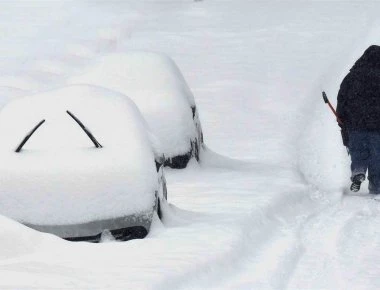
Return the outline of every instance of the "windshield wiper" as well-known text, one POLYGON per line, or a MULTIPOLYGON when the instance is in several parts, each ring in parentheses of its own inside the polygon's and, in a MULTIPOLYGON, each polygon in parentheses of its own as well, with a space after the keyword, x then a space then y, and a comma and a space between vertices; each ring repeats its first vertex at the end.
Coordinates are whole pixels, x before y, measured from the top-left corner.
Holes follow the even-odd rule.
POLYGON ((44 119, 38 123, 25 137, 19 145, 15 151, 17 153, 19 153, 22 149, 25 144, 30 138, 34 133, 45 121, 45 119, 44 119))
POLYGON ((103 147, 96 139, 92 134, 84 125, 78 118, 69 111, 67 110, 66 112, 70 115, 83 130, 91 140, 94 144, 96 148, 101 148, 103 147))

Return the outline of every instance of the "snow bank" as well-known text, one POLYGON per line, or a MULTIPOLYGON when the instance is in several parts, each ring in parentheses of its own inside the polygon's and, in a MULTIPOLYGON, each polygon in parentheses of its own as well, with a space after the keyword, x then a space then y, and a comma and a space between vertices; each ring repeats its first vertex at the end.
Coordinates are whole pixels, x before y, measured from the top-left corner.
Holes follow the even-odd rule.
POLYGON ((36 224, 68 224, 122 216, 152 209, 154 202, 154 192, 157 186, 157 177, 152 146, 152 137, 148 131, 145 122, 134 103, 123 95, 101 88, 86 86, 70 86, 64 88, 18 99, 9 103, 0 113, 0 160, 0 213, 20 221, 36 224), (86 134, 65 111, 70 110, 92 133, 103 148, 96 148, 86 134), (31 129, 43 119, 47 120, 34 134, 19 153, 14 153, 15 149, 31 129))
POLYGON ((29 255, 39 248, 40 248, 42 243, 49 240, 55 240, 55 242, 60 239, 51 235, 40 233, 10 219, 0 215, 0 228, 1 226, 0 245, 1 250, 0 253, 0 261, 17 258, 25 255, 29 255))
MULTIPOLYGON (((312 120, 309 126, 305 127, 303 134, 299 142, 299 161, 300 171, 308 182, 323 191, 328 192, 332 190, 338 190, 346 184, 349 180, 349 165, 347 154, 342 144, 339 128, 329 110, 323 102, 320 96, 320 105, 314 106, 315 112, 310 115, 312 120)), ((318 99, 319 95, 318 89, 313 96, 318 99)), ((330 96, 331 102, 334 100, 333 95, 330 96)))
POLYGON ((69 83, 74 84, 90 84, 100 86, 120 92, 130 97, 137 105, 143 114, 149 125, 152 130, 159 139, 161 143, 163 153, 168 157, 172 157, 190 152, 190 140, 195 140, 198 136, 197 129, 194 122, 191 107, 195 106, 194 98, 179 69, 171 59, 161 54, 141 52, 132 52, 121 54, 111 54, 102 58, 92 67, 82 74, 69 79, 69 83))

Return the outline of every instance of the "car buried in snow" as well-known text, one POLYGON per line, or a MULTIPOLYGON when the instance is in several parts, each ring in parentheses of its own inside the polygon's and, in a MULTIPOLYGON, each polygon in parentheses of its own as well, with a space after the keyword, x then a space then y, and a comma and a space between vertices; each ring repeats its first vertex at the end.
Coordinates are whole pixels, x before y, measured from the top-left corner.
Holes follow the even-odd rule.
POLYGON ((106 55, 83 72, 69 79, 69 84, 89 84, 104 87, 121 93, 131 98, 139 108, 150 127, 161 143, 161 152, 165 157, 165 165, 175 168, 185 168, 192 157, 199 161, 203 144, 203 134, 197 109, 193 95, 179 69, 172 59, 162 54, 143 52, 130 52, 128 53, 117 53, 106 55))
POLYGON ((112 234, 113 238, 120 240, 145 237, 149 231, 155 211, 161 217, 161 205, 167 199, 166 183, 163 171, 163 158, 156 153, 158 142, 150 132, 145 121, 135 104, 123 95, 103 88, 88 86, 69 86, 63 88, 16 99, 7 104, 0 112, 0 201, 0 214, 14 219, 34 229, 54 234, 71 241, 89 241, 98 242, 105 236, 112 234))

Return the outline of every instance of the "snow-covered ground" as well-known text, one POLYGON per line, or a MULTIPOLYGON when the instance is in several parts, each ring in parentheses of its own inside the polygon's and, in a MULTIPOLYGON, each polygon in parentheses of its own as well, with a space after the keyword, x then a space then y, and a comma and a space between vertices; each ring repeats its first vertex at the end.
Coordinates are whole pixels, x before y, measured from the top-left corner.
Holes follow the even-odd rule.
POLYGON ((169 206, 164 208, 164 222, 155 221, 152 232, 143 240, 95 244, 67 242, 53 236, 36 232, 4 217, 0 218, 0 289, 343 289, 380 289, 380 273, 380 203, 362 196, 347 196, 342 193, 349 180, 349 160, 341 143, 337 125, 321 98, 321 91, 325 89, 333 103, 341 80, 352 64, 369 44, 378 42, 380 34, 378 14, 380 3, 370 2, 231 1, 154 0, 149 1, 85 2, 1 2, 0 17, 1 40, 0 73, 1 99, 9 90, 9 98, 62 85, 71 77, 106 54, 134 50, 163 52, 172 57, 179 66, 195 96, 208 149, 204 152, 202 164, 193 163, 185 170, 167 170, 169 206))

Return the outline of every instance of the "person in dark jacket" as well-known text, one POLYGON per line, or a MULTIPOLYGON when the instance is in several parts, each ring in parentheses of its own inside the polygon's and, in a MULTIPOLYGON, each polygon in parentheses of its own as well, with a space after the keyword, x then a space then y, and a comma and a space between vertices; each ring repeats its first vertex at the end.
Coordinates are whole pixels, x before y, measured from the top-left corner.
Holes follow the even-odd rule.
POLYGON ((343 122, 343 130, 347 132, 348 138, 348 147, 351 158, 351 182, 352 180, 351 190, 355 192, 359 190, 368 170, 369 190, 370 194, 380 194, 380 46, 371 45, 356 62, 342 82, 340 88, 338 95, 337 115, 343 122))

